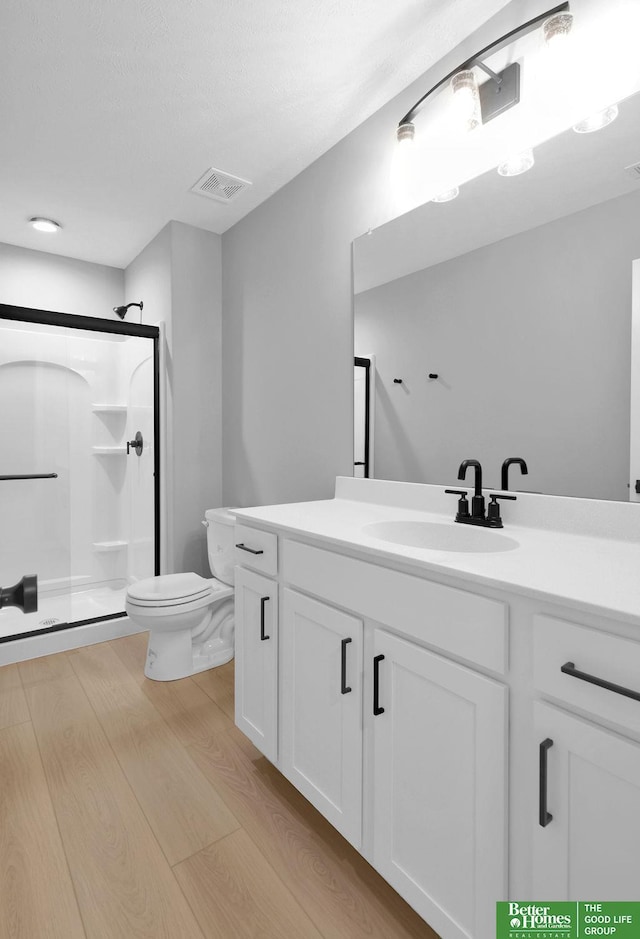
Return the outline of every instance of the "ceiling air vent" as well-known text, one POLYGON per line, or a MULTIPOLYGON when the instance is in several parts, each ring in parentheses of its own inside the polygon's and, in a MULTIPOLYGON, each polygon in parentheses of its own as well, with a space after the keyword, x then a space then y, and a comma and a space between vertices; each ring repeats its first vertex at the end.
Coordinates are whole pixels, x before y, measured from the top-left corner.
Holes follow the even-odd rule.
POLYGON ((233 201, 252 185, 249 181, 231 175, 211 167, 191 188, 191 191, 211 199, 225 203, 229 203, 233 201))
POLYGON ((630 177, 639 182, 640 182, 640 161, 638 163, 625 167, 625 171, 630 177))

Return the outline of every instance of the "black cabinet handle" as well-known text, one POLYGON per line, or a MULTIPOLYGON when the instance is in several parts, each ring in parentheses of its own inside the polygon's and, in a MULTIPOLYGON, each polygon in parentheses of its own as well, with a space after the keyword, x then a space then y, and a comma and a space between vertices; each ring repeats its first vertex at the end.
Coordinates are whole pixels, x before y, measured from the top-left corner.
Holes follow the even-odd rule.
POLYGON ((254 555, 261 555, 265 552, 261 549, 253 549, 241 543, 234 545, 238 548, 254 555))
POLYGON ((270 599, 269 595, 261 598, 260 602, 261 606, 260 617, 260 638, 262 642, 271 638, 265 634, 265 605, 270 599))
POLYGON ((385 709, 379 706, 379 663, 386 658, 382 653, 373 658, 373 712, 374 716, 384 713, 385 709))
POLYGON ((346 684, 346 659, 347 645, 352 642, 352 638, 344 638, 341 642, 341 694, 346 694, 351 692, 352 688, 346 684))
POLYGON ((540 743, 539 752, 539 823, 541 827, 546 827, 553 820, 553 815, 547 811, 547 757, 549 748, 553 745, 553 739, 547 738, 540 743))
POLYGON ((598 686, 618 694, 640 701, 640 693, 581 671, 575 668, 574 662, 566 662, 561 668, 561 672, 575 678, 598 686))

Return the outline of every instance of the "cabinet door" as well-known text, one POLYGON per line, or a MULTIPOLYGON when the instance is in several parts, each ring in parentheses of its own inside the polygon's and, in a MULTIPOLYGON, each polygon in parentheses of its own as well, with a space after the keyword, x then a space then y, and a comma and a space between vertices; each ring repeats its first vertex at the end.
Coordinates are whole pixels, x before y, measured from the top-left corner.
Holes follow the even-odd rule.
POLYGON ((484 939, 495 934, 495 901, 506 899, 506 800, 507 690, 503 685, 378 629, 374 634, 374 647, 372 700, 364 705, 373 716, 374 772, 374 866, 444 939, 484 939))
POLYGON ((278 637, 278 602, 277 585, 274 581, 241 568, 236 568, 235 585, 235 636, 236 650, 235 681, 235 723, 261 752, 273 762, 277 761, 277 659, 278 637))
POLYGON ((533 896, 551 900, 595 900, 623 901, 637 898, 640 874, 640 745, 549 705, 538 702, 535 706, 535 757, 540 758, 540 744, 544 741, 553 741, 544 748, 546 755, 546 788, 544 772, 540 773, 540 789, 543 805, 536 804, 534 825, 533 896), (548 813, 544 828, 540 823, 540 808, 548 813))
POLYGON ((358 619, 286 588, 283 596, 281 698, 281 770, 315 807, 356 847, 361 844, 362 777, 362 622, 358 619))

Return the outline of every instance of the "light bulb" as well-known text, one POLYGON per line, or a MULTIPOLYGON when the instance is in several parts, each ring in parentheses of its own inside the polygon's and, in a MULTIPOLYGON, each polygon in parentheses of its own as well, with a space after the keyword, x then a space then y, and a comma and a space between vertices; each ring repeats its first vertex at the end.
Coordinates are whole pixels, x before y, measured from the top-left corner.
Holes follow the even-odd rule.
POLYGON ((455 74, 451 80, 451 87, 453 91, 454 108, 459 125, 468 131, 475 130, 482 122, 481 108, 478 85, 473 71, 465 70, 455 74))
POLYGON ((556 14, 545 21, 543 25, 543 32, 546 45, 555 52, 563 48, 571 31, 573 23, 573 14, 566 12, 556 14))
POLYGON ((451 201, 456 198, 459 194, 459 187, 455 186, 449 190, 445 191, 434 197, 433 197, 431 201, 437 203, 445 203, 451 201))
POLYGON ((406 122, 399 125, 396 132, 397 136, 398 145, 402 147, 408 147, 413 144, 415 137, 415 125, 411 122, 406 122))
POLYGON ((56 232, 62 227, 59 223, 50 219, 39 217, 33 217, 29 219, 29 221, 33 228, 41 232, 52 233, 56 232))
POLYGON ((498 166, 498 173, 502 176, 516 176, 526 172, 532 168, 535 161, 532 149, 528 149, 516 155, 509 157, 498 166))
POLYGON ((617 104, 615 104, 590 116, 574 125, 573 129, 578 133, 591 133, 606 127, 616 119, 619 113, 617 104))
POLYGON ((392 179, 392 187, 398 207, 406 210, 412 202, 416 182, 417 170, 416 162, 415 127, 411 121, 397 126, 397 142, 393 156, 391 167, 392 179))

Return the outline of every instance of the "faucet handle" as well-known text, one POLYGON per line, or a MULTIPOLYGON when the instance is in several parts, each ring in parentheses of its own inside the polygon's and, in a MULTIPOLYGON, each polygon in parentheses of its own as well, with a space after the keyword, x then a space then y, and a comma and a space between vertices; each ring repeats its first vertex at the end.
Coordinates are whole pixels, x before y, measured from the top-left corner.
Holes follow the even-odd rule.
POLYGON ((499 528, 503 527, 498 500, 503 500, 516 501, 517 497, 512 495, 502 494, 490 494, 490 503, 487 510, 487 519, 489 526, 499 528))
POLYGON ((445 489, 445 494, 454 494, 459 496, 458 507, 456 518, 456 522, 463 518, 467 518, 469 515, 468 491, 464 490, 445 489))

